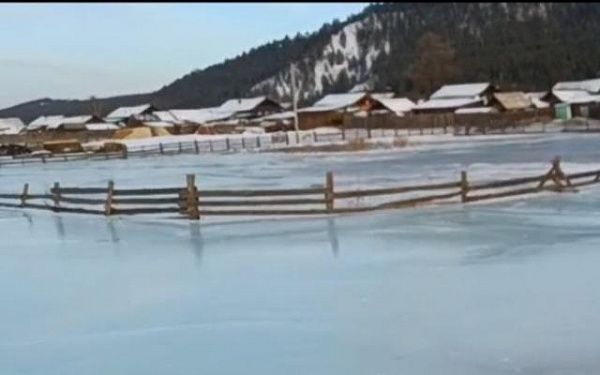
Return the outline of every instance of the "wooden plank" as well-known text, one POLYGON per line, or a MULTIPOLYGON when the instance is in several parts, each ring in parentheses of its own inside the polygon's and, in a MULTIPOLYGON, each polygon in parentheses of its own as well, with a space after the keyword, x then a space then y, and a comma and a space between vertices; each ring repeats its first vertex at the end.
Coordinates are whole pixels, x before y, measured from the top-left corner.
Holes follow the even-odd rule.
POLYGON ((149 204, 147 205, 160 204, 178 204, 181 200, 178 196, 173 198, 113 198, 113 205, 125 205, 129 204, 136 205, 142 205, 149 204))
POLYGON ((203 197, 248 197, 271 196, 280 196, 303 195, 309 195, 324 194, 325 190, 324 188, 308 188, 304 189, 297 189, 257 190, 203 190, 201 193, 203 197))
POLYGON ((541 179, 545 177, 543 174, 538 176, 528 177, 510 179, 502 180, 498 180, 485 183, 475 184, 469 185, 469 190, 481 190, 486 189, 506 187, 528 183, 537 182, 541 179))
POLYGON ((50 190, 54 195, 57 191, 60 194, 104 194, 107 192, 107 188, 92 187, 84 188, 73 187, 59 188, 57 184, 50 190), (58 191, 55 189, 59 189, 58 191))
POLYGON ((470 202, 484 200, 499 198, 512 196, 528 194, 537 193, 547 190, 555 190, 554 188, 542 187, 534 187, 530 188, 526 188, 513 190, 502 192, 486 194, 482 194, 468 197, 466 202, 470 202))
POLYGON ((112 213, 113 209, 112 205, 113 203, 114 181, 110 180, 109 180, 107 190, 107 195, 105 205, 105 215, 109 217, 112 213))
POLYGON ((188 174, 186 177, 187 196, 186 205, 188 217, 192 220, 199 220, 198 194, 197 189, 195 185, 195 174, 188 174))
POLYGON ((60 201, 65 203, 78 204, 84 204, 95 205, 104 204, 106 200, 101 198, 89 198, 73 197, 61 196, 60 201))
POLYGON ((570 179, 575 179, 589 177, 595 177, 599 175, 600 175, 600 170, 596 170, 594 171, 584 172, 568 174, 566 176, 570 179))
POLYGON ((409 186, 388 188, 368 189, 363 190, 347 191, 335 192, 333 197, 342 199, 345 198, 382 195, 388 195, 415 191, 438 190, 456 188, 460 187, 460 182, 451 182, 448 183, 409 186))
POLYGON ((207 206, 216 207, 223 206, 221 207, 250 206, 259 206, 292 205, 324 205, 327 200, 320 198, 318 199, 280 199, 258 200, 209 200, 203 199, 198 203, 202 207, 207 206))
POLYGON ((54 207, 57 208, 59 207, 60 202, 61 192, 59 182, 55 182, 54 184, 52 194, 53 192, 53 197, 54 207))
POLYGON ((461 171, 460 189, 461 199, 463 203, 467 201, 467 197, 469 189, 469 186, 467 178, 467 172, 465 171, 461 171))
POLYGON ((113 214, 122 215, 150 214, 169 213, 179 213, 181 210, 177 207, 167 207, 163 208, 129 208, 125 209, 119 208, 113 208, 113 214))
POLYGON ((29 184, 27 183, 25 183, 23 189, 21 197, 21 205, 23 208, 26 204, 28 196, 29 184))
POLYGON ((0 199, 19 199, 21 198, 21 194, 0 194, 0 199))
POLYGON ((429 196, 419 197, 401 200, 390 202, 382 203, 372 208, 376 209, 380 209, 397 208, 413 206, 424 203, 431 202, 437 200, 442 200, 457 197, 462 195, 462 191, 449 193, 433 195, 429 196))
POLYGON ((326 175, 325 190, 325 194, 326 208, 328 211, 332 211, 334 207, 334 198, 335 200, 334 191, 334 185, 333 174, 330 170, 326 175))
MULTIPOLYGON (((185 189, 180 187, 174 188, 165 188, 143 189, 145 188, 137 189, 118 189, 114 191, 114 196, 121 196, 144 195, 161 195, 178 194, 182 191, 185 191, 185 189)), ((106 190, 104 188, 104 193, 106 190)))

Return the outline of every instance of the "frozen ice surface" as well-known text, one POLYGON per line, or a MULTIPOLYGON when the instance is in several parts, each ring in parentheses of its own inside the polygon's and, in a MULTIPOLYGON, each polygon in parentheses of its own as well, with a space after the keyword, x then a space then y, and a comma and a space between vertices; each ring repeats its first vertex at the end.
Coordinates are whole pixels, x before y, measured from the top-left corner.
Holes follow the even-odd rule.
MULTIPOLYGON (((110 218, 28 211, 0 210, 0 374, 496 374, 588 374, 600 372, 600 251, 600 188, 591 185, 577 194, 567 193, 467 206, 459 205, 315 219, 257 220, 217 224, 130 218, 110 218)), ((188 156, 73 163, 0 169, 3 192, 28 181, 33 186, 49 187, 55 179, 70 185, 103 185, 109 177, 124 186, 183 184, 185 173, 196 172, 201 186, 237 187, 294 186, 321 183, 329 168, 346 184, 374 181, 383 185, 443 174, 454 177, 462 167, 489 179, 492 166, 510 175, 520 164, 528 175, 556 155, 563 155, 566 170, 595 168, 600 158, 596 136, 560 136, 515 139, 419 150, 336 155, 243 154, 226 156, 188 156)))

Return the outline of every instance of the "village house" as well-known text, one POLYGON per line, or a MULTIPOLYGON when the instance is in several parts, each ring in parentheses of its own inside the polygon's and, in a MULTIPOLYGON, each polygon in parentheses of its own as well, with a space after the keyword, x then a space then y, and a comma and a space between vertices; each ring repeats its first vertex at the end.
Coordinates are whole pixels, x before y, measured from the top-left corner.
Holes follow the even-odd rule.
POLYGON ((83 115, 77 116, 63 117, 54 122, 46 127, 46 130, 51 131, 56 131, 60 130, 64 131, 83 130, 89 130, 87 125, 91 125, 90 129, 97 130, 100 124, 108 125, 100 117, 93 115, 83 115))
POLYGON ((65 116, 61 115, 53 115, 51 116, 41 116, 37 118, 27 125, 26 131, 31 132, 38 132, 43 131, 49 128, 55 128, 65 116))
POLYGON ((121 124, 128 127, 143 126, 143 122, 157 122, 162 121, 153 113, 159 110, 156 107, 150 104, 145 104, 143 105, 128 107, 121 107, 116 109, 105 117, 105 121, 116 124, 121 124))
MULTIPOLYGON (((364 92, 353 92, 351 93, 330 94, 325 96, 311 106, 298 110, 298 120, 300 129, 310 129, 325 126, 342 126, 344 123, 344 116, 349 114, 361 116, 367 116, 377 111, 395 112, 387 108, 376 98, 378 94, 371 94, 364 92)), ((390 108, 398 104, 389 102, 390 108)), ((388 97, 388 94, 378 97, 383 98, 388 97)))
POLYGON ((560 118, 567 119, 573 117, 590 117, 591 114, 596 114, 600 113, 600 78, 586 80, 559 82, 554 85, 551 90, 543 99, 555 108, 556 116, 560 118))
POLYGON ((258 96, 260 97, 247 98, 231 99, 224 102, 221 106, 217 107, 214 113, 219 113, 223 116, 222 120, 228 119, 231 120, 237 120, 242 123, 252 119, 283 111, 283 109, 278 102, 265 96, 258 96))
POLYGON ((25 125, 23 123, 20 118, 4 118, 0 120, 0 135, 11 135, 18 134, 25 129, 25 125))
POLYGON ((486 107, 488 106, 496 89, 490 82, 482 82, 477 83, 445 85, 431 95, 429 100, 419 103, 412 109, 416 113, 431 113, 429 114, 454 112, 461 108, 486 107))

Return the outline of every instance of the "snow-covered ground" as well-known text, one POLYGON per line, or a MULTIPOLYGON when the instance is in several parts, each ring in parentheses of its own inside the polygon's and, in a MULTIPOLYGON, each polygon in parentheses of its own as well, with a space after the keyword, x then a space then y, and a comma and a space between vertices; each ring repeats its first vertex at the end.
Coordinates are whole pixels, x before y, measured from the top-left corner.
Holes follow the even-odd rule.
MULTIPOLYGON (((600 371, 599 263, 600 187, 590 185, 576 194, 557 194, 466 206, 458 205, 314 219, 258 219, 217 224, 141 218, 107 218, 42 212, 0 210, 3 238, 0 251, 0 373, 13 374, 283 374, 502 374, 507 373, 588 374, 600 371)), ((196 173, 200 187, 297 187, 323 183, 325 171, 333 170, 338 186, 380 186, 457 177, 460 170, 467 169, 471 179, 483 179, 545 172, 550 158, 561 154, 566 172, 599 168, 598 135, 545 135, 419 145, 411 149, 335 154, 276 154, 190 155, 95 162, 86 161, 0 169, 1 191, 20 189, 28 181, 33 192, 49 188, 56 179, 66 185, 104 186, 109 178, 119 186, 183 186, 186 173, 196 173)))

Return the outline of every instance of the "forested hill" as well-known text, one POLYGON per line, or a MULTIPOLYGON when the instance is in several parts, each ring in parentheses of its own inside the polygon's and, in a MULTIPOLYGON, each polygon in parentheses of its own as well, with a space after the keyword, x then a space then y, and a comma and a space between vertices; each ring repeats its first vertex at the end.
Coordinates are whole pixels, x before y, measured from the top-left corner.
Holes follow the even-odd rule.
POLYGON ((105 114, 120 105, 132 105, 151 102, 161 108, 194 108, 217 105, 230 98, 259 94, 288 99, 290 63, 295 62, 299 72, 297 76, 302 85, 302 100, 307 103, 326 93, 346 91, 360 83, 362 88, 394 90, 400 93, 425 95, 441 82, 492 80, 504 87, 531 90, 546 90, 557 80, 592 78, 600 75, 600 5, 592 3, 408 3, 386 4, 375 3, 343 21, 335 21, 310 34, 284 38, 258 47, 218 64, 192 72, 152 93, 94 100, 70 101, 46 99, 29 102, 0 111, 0 117, 19 116, 26 122, 42 114, 81 114, 93 111, 105 114), (439 71, 436 61, 448 69, 439 71))

